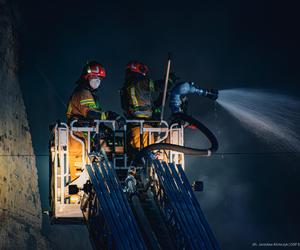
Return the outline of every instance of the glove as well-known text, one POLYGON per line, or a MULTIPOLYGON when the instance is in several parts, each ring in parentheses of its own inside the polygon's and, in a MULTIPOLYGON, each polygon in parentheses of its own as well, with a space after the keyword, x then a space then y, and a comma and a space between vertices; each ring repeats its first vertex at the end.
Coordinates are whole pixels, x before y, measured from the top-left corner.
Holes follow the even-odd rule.
POLYGON ((154 120, 160 120, 161 112, 162 111, 158 108, 156 108, 153 110, 152 117, 154 120))
POLYGON ((125 118, 120 115, 117 113, 112 111, 108 111, 107 118, 109 120, 115 120, 117 122, 118 126, 119 127, 123 127, 126 123, 126 122, 125 118))
POLYGON ((207 89, 205 95, 207 97, 210 99, 215 100, 218 98, 218 90, 212 89, 207 89))
POLYGON ((119 128, 123 127, 126 123, 126 119, 124 117, 120 116, 116 119, 116 123, 117 122, 119 128))
POLYGON ((122 117, 117 113, 112 111, 108 111, 107 114, 107 119, 110 120, 116 120, 120 117, 122 117))

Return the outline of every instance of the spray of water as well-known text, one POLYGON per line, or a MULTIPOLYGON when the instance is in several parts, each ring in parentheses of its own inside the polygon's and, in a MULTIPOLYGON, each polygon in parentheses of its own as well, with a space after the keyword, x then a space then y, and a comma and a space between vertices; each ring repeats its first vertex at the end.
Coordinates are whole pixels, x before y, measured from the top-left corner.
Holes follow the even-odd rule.
POLYGON ((260 138, 269 144, 281 149, 286 149, 294 151, 300 151, 300 101, 287 96, 260 90, 244 89, 231 89, 229 90, 221 90, 217 102, 241 122, 246 127, 260 138))

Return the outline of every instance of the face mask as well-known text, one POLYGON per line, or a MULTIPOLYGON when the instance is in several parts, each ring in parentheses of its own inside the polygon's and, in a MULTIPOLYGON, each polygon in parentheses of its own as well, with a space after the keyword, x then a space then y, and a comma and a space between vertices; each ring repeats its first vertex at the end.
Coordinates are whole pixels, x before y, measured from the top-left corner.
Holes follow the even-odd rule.
POLYGON ((89 82, 90 85, 92 89, 96 89, 100 86, 101 80, 97 78, 93 79, 92 78, 89 82))

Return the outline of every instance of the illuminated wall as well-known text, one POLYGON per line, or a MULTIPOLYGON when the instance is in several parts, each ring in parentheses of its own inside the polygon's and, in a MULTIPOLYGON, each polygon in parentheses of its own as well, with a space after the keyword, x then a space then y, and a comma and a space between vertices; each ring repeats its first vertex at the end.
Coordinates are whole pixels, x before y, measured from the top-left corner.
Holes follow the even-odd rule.
POLYGON ((24 104, 17 76, 18 64, 16 34, 14 24, 14 15, 12 9, 6 0, 0 0, 0 102, 0 249, 43 249, 47 248, 44 240, 40 233, 42 221, 42 217, 36 166, 31 137, 24 104))

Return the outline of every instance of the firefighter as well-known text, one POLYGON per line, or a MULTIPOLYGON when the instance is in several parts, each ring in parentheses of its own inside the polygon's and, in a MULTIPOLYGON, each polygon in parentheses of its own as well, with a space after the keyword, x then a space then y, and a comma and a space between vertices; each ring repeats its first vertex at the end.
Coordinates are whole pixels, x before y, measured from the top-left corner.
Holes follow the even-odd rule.
MULTIPOLYGON (((163 89, 163 83, 158 81, 156 82, 149 78, 148 73, 149 73, 149 69, 147 65, 141 62, 137 61, 130 61, 126 67, 125 78, 125 82, 123 87, 121 91, 121 100, 122 108, 127 119, 148 120, 156 120, 159 116, 159 110, 157 105, 160 94, 163 89)), ((132 149, 138 150, 142 147, 146 147, 149 143, 148 133, 144 133, 143 136, 142 144, 141 146, 140 131, 140 124, 129 124, 129 138, 130 138, 129 142, 132 149)), ((146 122, 144 125, 144 128, 148 128, 152 126, 146 122)), ((153 138, 152 137, 150 143, 154 143, 153 138)))
MULTIPOLYGON (((104 119, 115 120, 121 117, 112 111, 104 112, 101 107, 100 103, 97 97, 96 93, 101 84, 101 83, 106 76, 106 72, 103 66, 99 63, 95 61, 91 61, 86 64, 83 69, 81 75, 79 79, 76 83, 77 85, 71 96, 69 100, 66 114, 68 122, 69 123, 74 120, 84 121, 95 120, 93 119, 106 120, 104 119)), ((83 168, 82 163, 83 163, 82 154, 82 144, 70 136, 69 139, 69 161, 70 169, 71 181, 75 179, 80 173, 83 168)), ((76 137, 78 138, 86 144, 87 144, 87 139, 85 134, 81 132, 75 132, 76 137)))
POLYGON ((103 66, 99 62, 93 61, 86 64, 83 69, 80 77, 77 82, 77 86, 73 92, 69 100, 66 115, 69 123, 70 122, 75 119, 81 120, 85 120, 102 119, 102 120, 109 119, 114 119, 118 117, 117 113, 111 112, 103 112, 96 93, 101 84, 102 80, 106 77, 106 72, 103 66))
POLYGON ((195 94, 197 95, 206 97, 212 100, 216 100, 218 97, 218 90, 212 89, 208 89, 202 88, 195 86, 194 82, 181 82, 177 84, 176 84, 172 90, 171 89, 170 100, 170 108, 173 114, 179 113, 186 112, 187 106, 187 95, 190 94, 195 94))

